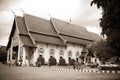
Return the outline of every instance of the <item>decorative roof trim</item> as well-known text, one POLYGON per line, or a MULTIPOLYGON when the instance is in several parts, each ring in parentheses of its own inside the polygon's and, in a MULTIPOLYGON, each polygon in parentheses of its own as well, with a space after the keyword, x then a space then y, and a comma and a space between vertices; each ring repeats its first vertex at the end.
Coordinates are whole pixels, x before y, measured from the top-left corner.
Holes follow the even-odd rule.
POLYGON ((16 18, 18 16, 15 16, 15 22, 16 28, 18 32, 19 35, 20 33, 18 27, 18 26, 16 18))
POLYGON ((58 34, 60 33, 55 26, 54 22, 53 21, 51 17, 50 22, 52 23, 53 27, 55 30, 59 38, 62 39, 63 43, 66 44, 67 42, 67 40, 66 40, 58 34))
POLYGON ((59 35, 67 36, 79 39, 85 40, 93 42, 95 40, 90 40, 77 37, 68 35, 66 34, 59 33, 59 35))
POLYGON ((53 37, 57 37, 59 36, 50 35, 42 33, 38 33, 31 31, 28 32, 38 34, 49 36, 53 37))
POLYGON ((32 37, 29 32, 30 31, 27 24, 26 25, 27 20, 26 22, 26 16, 25 15, 27 14, 23 13, 23 18, 25 22, 26 27, 28 31, 28 35, 29 35, 34 45, 36 45, 36 43, 34 39, 32 37))
MULTIPOLYGON (((48 43, 46 44, 57 45, 66 47, 66 45, 58 44, 52 43, 48 43)), ((47 42, 37 41, 35 39, 36 43, 38 42, 41 43, 45 43, 47 42)))
MULTIPOLYGON (((12 37, 15 31, 16 26, 15 23, 16 25, 15 17, 12 25, 12 27, 9 37, 9 39, 6 50, 8 50, 9 49, 11 45, 12 37)), ((16 17, 16 15, 13 16, 16 17)))

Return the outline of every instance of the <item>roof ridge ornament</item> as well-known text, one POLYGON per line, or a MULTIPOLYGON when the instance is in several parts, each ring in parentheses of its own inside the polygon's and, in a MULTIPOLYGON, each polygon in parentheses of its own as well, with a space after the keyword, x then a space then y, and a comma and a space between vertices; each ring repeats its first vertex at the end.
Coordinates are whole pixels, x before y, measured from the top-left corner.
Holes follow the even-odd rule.
POLYGON ((19 9, 22 11, 23 15, 24 18, 25 12, 23 9, 19 9))
POLYGON ((50 18, 51 20, 52 18, 52 17, 50 13, 48 13, 48 14, 50 18))
POLYGON ((69 24, 71 24, 72 20, 71 19, 71 15, 70 17, 69 24))
POLYGON ((19 9, 23 12, 23 15, 25 13, 23 9, 19 9))
POLYGON ((16 16, 15 11, 11 10, 11 12, 12 12, 14 16, 16 16))

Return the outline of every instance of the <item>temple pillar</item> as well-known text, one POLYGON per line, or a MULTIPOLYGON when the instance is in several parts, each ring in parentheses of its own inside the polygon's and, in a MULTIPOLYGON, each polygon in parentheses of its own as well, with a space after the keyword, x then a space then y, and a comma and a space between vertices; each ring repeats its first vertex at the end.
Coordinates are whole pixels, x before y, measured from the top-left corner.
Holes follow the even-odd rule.
POLYGON ((11 41, 10 53, 10 61, 12 61, 13 51, 13 38, 11 41))
POLYGON ((18 47, 18 51, 17 60, 19 61, 20 60, 21 50, 20 42, 19 41, 18 47))
POLYGON ((10 57, 10 51, 8 49, 7 54, 7 65, 9 63, 10 57))

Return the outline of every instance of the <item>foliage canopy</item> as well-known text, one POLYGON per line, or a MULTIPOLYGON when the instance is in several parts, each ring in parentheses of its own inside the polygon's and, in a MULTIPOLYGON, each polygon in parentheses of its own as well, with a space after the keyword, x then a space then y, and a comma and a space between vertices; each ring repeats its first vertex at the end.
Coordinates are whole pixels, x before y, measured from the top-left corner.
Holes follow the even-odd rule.
POLYGON ((115 50, 110 47, 107 43, 106 40, 101 40, 99 41, 94 43, 89 46, 88 47, 88 52, 91 53, 97 57, 103 62, 104 62, 112 57, 117 55, 115 50))
POLYGON ((100 25, 102 29, 102 33, 103 37, 105 34, 107 37, 107 41, 109 45, 113 49, 117 52, 117 56, 119 56, 120 58, 120 0, 94 0, 91 2, 91 6, 94 4, 98 5, 97 6, 97 8, 101 8, 102 10, 102 18, 99 20, 101 20, 100 25))

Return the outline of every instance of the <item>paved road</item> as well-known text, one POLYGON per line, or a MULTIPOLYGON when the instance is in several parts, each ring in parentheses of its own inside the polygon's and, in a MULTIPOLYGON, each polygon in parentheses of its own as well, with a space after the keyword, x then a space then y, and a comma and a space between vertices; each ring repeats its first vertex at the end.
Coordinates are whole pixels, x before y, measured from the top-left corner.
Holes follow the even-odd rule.
POLYGON ((41 68, 33 67, 15 67, 13 66, 9 67, 5 65, 0 65, 0 80, 120 80, 120 74, 114 73, 101 73, 89 72, 85 72, 69 71, 59 71, 52 69, 55 67, 39 67, 41 68))

